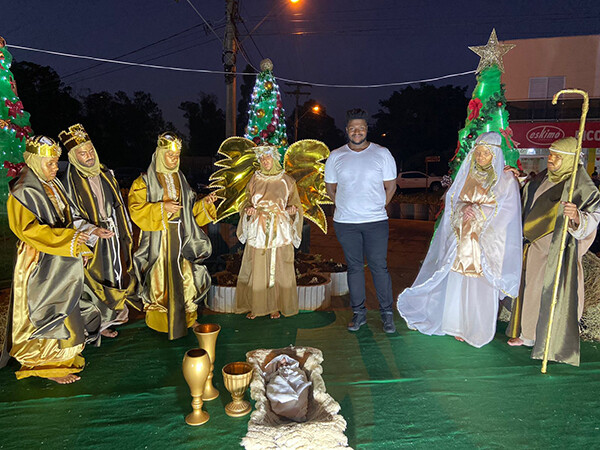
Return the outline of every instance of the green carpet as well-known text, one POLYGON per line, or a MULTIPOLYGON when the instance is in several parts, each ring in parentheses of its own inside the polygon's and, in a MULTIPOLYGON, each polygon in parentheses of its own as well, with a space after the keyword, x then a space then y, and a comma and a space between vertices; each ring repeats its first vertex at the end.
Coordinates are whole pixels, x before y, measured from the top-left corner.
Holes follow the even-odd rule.
POLYGON ((450 337, 430 337, 408 330, 401 320, 397 319, 398 333, 390 335, 383 334, 378 313, 373 311, 368 314, 368 325, 356 333, 348 333, 345 328, 351 311, 305 313, 280 320, 261 318, 251 321, 235 315, 205 315, 200 321, 218 323, 223 327, 217 343, 217 355, 214 384, 222 392, 218 399, 204 403, 211 420, 201 427, 188 427, 182 419, 191 409, 189 392, 181 372, 181 362, 185 351, 197 344, 193 334, 173 342, 149 329, 141 320, 119 328, 120 334, 116 340, 105 339, 101 348, 87 347, 84 353, 87 363, 82 380, 72 385, 63 386, 38 378, 16 381, 13 373, 17 366, 14 361, 0 372, 0 422, 2 426, 0 448, 101 449, 235 449, 246 432, 248 416, 236 420, 225 415, 223 406, 231 400, 223 385, 220 369, 225 363, 245 359, 245 353, 252 349, 281 347, 291 344, 318 347, 324 354, 323 375, 328 391, 341 405, 341 413, 348 422, 347 436, 352 447, 374 449, 417 448, 595 448, 600 436, 600 350, 595 343, 582 343, 582 366, 578 368, 556 364, 550 364, 548 376, 540 374, 540 362, 529 359, 527 348, 510 348, 500 331, 493 342, 481 349, 475 349, 450 337))

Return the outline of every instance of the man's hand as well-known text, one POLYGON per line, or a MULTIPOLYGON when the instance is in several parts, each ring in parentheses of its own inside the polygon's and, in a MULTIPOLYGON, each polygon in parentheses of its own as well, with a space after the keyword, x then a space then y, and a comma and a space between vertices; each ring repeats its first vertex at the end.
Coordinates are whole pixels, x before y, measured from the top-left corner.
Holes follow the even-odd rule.
POLYGON ((288 214, 292 215, 297 213, 298 209, 298 208, 294 205, 286 207, 286 212, 287 210, 288 214))
POLYGON ((163 206, 166 211, 171 214, 173 214, 179 211, 182 207, 178 202, 171 199, 170 199, 163 202, 163 206))
POLYGON ((511 166, 507 165, 505 165, 504 170, 504 172, 511 172, 514 176, 517 180, 519 176, 519 170, 511 166))
POLYGON ((86 256, 82 256, 83 263, 84 267, 87 265, 90 259, 90 257, 86 256))
POLYGON ((579 215, 577 207, 574 203, 566 202, 560 202, 564 206, 563 215, 566 217, 572 222, 572 228, 577 228, 579 225, 579 215))
POLYGON ((99 238, 106 239, 113 237, 115 233, 105 228, 97 228, 91 233, 94 235, 98 236, 99 238))
POLYGON ((90 234, 82 232, 79 234, 78 235, 76 240, 78 244, 84 244, 89 240, 90 236, 90 234))
POLYGON ((256 209, 253 207, 247 207, 245 210, 246 214, 249 216, 251 216, 255 214, 256 213, 256 209))
POLYGON ((206 204, 210 204, 214 203, 217 199, 216 193, 214 192, 212 192, 206 196, 202 199, 206 204))

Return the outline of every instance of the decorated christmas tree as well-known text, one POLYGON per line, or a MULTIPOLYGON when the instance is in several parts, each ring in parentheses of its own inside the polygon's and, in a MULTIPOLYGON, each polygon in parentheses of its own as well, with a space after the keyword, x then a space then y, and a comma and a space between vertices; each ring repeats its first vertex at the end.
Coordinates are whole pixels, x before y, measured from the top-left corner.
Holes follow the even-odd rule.
POLYGON ((271 144, 277 146, 282 159, 288 145, 285 121, 285 112, 283 108, 280 91, 273 75, 273 62, 269 59, 264 59, 260 65, 261 71, 257 76, 255 85, 251 97, 248 114, 249 118, 244 137, 252 141, 257 145, 271 144))
POLYGON ((501 74, 504 70, 502 56, 515 46, 514 44, 500 44, 497 39, 495 28, 491 34, 486 46, 468 47, 481 57, 477 70, 477 83, 468 106, 468 116, 464 128, 459 131, 458 145, 454 156, 450 162, 450 172, 453 179, 456 175, 459 168, 467 154, 471 150, 475 140, 481 133, 492 131, 500 133, 503 137, 502 148, 506 164, 514 167, 518 166, 519 152, 512 138, 512 131, 509 126, 508 115, 506 108, 506 100, 504 92, 504 86, 501 82, 501 74))
POLYGON ((22 155, 25 150, 25 143, 27 136, 31 135, 32 131, 29 120, 30 114, 24 111, 22 103, 19 99, 15 80, 10 70, 12 62, 12 56, 6 47, 6 41, 0 36, 0 165, 4 166, 0 170, 0 206, 4 211, 8 193, 8 183, 10 179, 6 174, 13 175, 15 170, 10 170, 11 164, 22 163, 23 159, 22 155))

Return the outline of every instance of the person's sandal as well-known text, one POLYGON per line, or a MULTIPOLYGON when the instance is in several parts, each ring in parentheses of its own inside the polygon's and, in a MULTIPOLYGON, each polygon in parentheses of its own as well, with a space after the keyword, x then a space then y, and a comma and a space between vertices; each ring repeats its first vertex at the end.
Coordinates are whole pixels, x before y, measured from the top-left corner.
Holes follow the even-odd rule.
POLYGON ((246 316, 247 319, 253 320, 257 317, 251 313, 248 313, 246 316))
POLYGON ((281 316, 279 312, 275 313, 270 314, 270 318, 273 319, 279 319, 281 316))

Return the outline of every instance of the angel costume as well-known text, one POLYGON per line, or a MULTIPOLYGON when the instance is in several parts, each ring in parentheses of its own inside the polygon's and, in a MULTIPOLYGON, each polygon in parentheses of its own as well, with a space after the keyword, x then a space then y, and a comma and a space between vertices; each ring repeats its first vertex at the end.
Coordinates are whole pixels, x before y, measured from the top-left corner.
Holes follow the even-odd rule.
POLYGON ((478 136, 473 149, 469 152, 445 198, 445 210, 422 267, 413 285, 398 296, 397 308, 409 327, 429 335, 452 335, 463 339, 472 346, 481 347, 491 341, 495 333, 499 301, 506 296, 515 297, 518 293, 521 269, 522 236, 521 231, 519 187, 513 175, 503 171, 504 161, 500 145, 501 137, 498 133, 490 132, 478 136), (492 160, 487 166, 480 166, 475 159, 475 151, 480 145, 492 152, 492 160), (472 211, 474 218, 463 217, 467 210, 472 211))
POLYGON ((267 171, 261 163, 261 169, 255 172, 247 186, 246 202, 241 205, 237 235, 240 241, 246 244, 244 252, 236 290, 236 312, 242 313, 250 312, 252 316, 261 316, 280 312, 285 316, 298 314, 298 301, 294 265, 294 248, 300 246, 303 214, 302 207, 294 179, 283 171, 278 159, 277 147, 255 147, 257 156, 270 155, 273 159, 273 168, 267 171), (293 214, 289 214, 286 208, 294 205, 298 210, 293 214), (248 207, 254 208, 256 212, 252 215, 245 214, 248 207))

